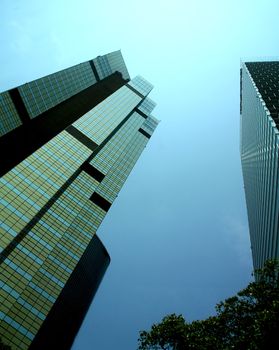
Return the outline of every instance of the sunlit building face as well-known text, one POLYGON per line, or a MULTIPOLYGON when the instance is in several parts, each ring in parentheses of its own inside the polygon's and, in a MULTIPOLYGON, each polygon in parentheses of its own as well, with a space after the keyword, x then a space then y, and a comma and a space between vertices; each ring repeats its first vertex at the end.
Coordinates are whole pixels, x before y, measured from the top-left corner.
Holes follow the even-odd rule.
POLYGON ((131 80, 121 54, 117 51, 45 77, 0 94, 0 140, 1 154, 6 154, 0 166, 1 218, 0 262, 1 268, 0 332, 3 341, 14 349, 69 349, 108 265, 110 261, 108 253, 96 235, 97 230, 158 124, 158 120, 150 114, 156 104, 147 96, 154 86, 139 76, 131 80))

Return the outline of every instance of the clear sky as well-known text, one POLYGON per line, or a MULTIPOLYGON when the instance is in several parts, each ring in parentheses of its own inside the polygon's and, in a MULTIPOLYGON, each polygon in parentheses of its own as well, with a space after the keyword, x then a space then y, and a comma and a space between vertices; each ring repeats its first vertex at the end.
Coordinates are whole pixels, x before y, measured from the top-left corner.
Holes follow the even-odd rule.
POLYGON ((182 313, 188 321, 207 317, 213 313, 217 302, 234 294, 251 280, 252 263, 239 151, 239 73, 241 57, 278 56, 279 0, 192 0, 146 0, 136 1, 126 0, 80 1, 61 0, 37 1, 29 0, 0 0, 0 62, 1 66, 0 83, 1 91, 120 48, 131 76, 142 75, 156 87, 150 96, 157 104, 154 114, 161 122, 104 221, 98 233, 108 250, 112 260, 72 350, 136 350, 139 330, 146 329, 169 313, 182 313))

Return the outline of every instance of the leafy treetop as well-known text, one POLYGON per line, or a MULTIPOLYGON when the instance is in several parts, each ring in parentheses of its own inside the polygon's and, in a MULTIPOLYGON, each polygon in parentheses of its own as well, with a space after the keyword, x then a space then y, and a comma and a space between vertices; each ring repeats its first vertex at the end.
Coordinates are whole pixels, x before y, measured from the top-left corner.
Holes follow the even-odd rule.
POLYGON ((272 260, 268 260, 262 269, 254 271, 258 281, 249 283, 247 287, 234 296, 223 301, 216 305, 216 315, 200 321, 186 322, 182 315, 171 314, 163 318, 161 322, 152 326, 150 331, 141 331, 139 341, 139 350, 220 350, 227 350, 231 349, 242 350, 268 350, 279 349, 279 265, 278 261, 272 260))

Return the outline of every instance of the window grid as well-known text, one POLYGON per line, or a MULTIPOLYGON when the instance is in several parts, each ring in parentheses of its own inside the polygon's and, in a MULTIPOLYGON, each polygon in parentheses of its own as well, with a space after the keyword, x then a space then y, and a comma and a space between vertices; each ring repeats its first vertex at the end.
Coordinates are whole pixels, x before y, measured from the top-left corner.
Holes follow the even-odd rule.
POLYGON ((129 119, 103 148, 97 154, 90 163, 92 165, 102 172, 102 173, 106 174, 112 165, 115 161, 123 152, 126 146, 134 136, 143 122, 143 117, 136 113, 133 113, 129 119))
POLYGON ((0 94, 0 121, 1 119, 0 128, 0 137, 4 135, 10 131, 21 125, 22 123, 17 112, 15 107, 10 97, 9 92, 4 92, 0 94))
POLYGON ((270 115, 269 111, 264 107, 262 99, 253 80, 246 67, 243 67, 242 81, 243 87, 242 94, 243 104, 242 102, 241 131, 241 157, 246 198, 251 242, 254 266, 255 269, 260 268, 268 257, 276 257, 278 253, 276 250, 277 245, 276 240, 276 233, 278 230, 278 194, 276 190, 278 179, 278 159, 279 135, 276 125, 270 115))
MULTIPOLYGON (((105 213, 88 199, 98 184, 99 183, 83 171, 79 176, 53 205, 17 248, 11 256, 13 262, 8 261, 12 269, 16 271, 16 281, 21 280, 21 288, 25 290, 29 289, 28 300, 34 300, 30 305, 41 305, 38 310, 40 316, 47 314, 70 274, 76 265, 96 230, 104 217, 105 213), (50 224, 53 230, 57 229, 59 232, 58 236, 49 230, 50 224), (46 229, 44 224, 46 221, 48 224, 46 229), (23 271, 28 269, 28 275, 23 271), (68 222, 69 217, 73 223, 68 222), (52 285, 49 290, 48 284, 52 285), (67 196, 71 192, 71 197, 67 196), (29 251, 33 247, 32 253, 29 251), (79 204, 79 210, 76 208, 79 204), (31 283, 33 288, 29 287, 31 283)), ((40 326, 38 320, 31 322, 28 317, 23 316, 25 311, 21 309, 22 325, 29 331, 34 330, 35 325, 40 326)), ((18 301, 14 301, 8 314, 12 313, 18 301)), ((29 304, 21 305, 26 309, 30 316, 30 309, 29 304)), ((9 273, 13 280, 15 273, 9 273)), ((24 294, 21 289, 20 294, 24 294)), ((34 317, 38 316, 34 312, 34 317)), ((7 280, 11 283, 11 279, 7 280)))
POLYGON ((147 96, 153 88, 153 85, 148 82, 147 80, 142 77, 138 75, 130 81, 129 81, 128 85, 129 85, 135 89, 144 96, 147 96))
POLYGON ((115 72, 115 71, 119 71, 122 75, 124 79, 130 79, 130 77, 124 61, 122 56, 121 51, 116 51, 106 55, 108 61, 112 71, 115 72))
POLYGON ((97 188, 97 192, 101 195, 106 199, 111 202, 116 198, 125 181, 132 170, 136 162, 146 145, 149 140, 140 133, 138 133, 133 139, 130 144, 128 144, 126 149, 120 157, 121 161, 116 161, 111 168, 102 182, 97 188))
MULTIPOLYGON (((5 233, 2 250, 46 204, 50 207, 21 241, 5 261, 5 273, 1 283, 5 283, 5 290, 0 294, 5 303, 3 328, 8 332, 14 334, 14 344, 18 344, 19 340, 28 347, 31 340, 30 336, 35 334, 54 303, 106 214, 104 210, 89 200, 95 190, 112 202, 115 198, 135 163, 148 141, 138 130, 146 120, 136 111, 102 149, 94 159, 99 168, 105 169, 106 178, 100 183, 83 171, 51 205, 48 202, 61 187, 90 155, 92 151, 66 132, 62 132, 4 176, 0 183, 0 189, 3 200, 1 204, 5 219, 0 231, 5 233), (16 323, 8 322, 12 318, 16 323)), ((82 132, 99 145, 139 103, 142 99, 131 90, 124 86, 81 118, 74 124, 82 132)), ((67 91, 68 77, 62 73, 52 77, 48 77, 32 82, 32 88, 25 85, 25 92, 35 103, 30 102, 30 110, 39 111, 49 107, 48 100, 53 99, 52 91, 63 97, 67 91)), ((109 66, 115 59, 115 64, 119 64, 119 56, 102 59, 104 75, 109 73, 109 66)), ((140 78, 137 85, 146 91, 150 87, 140 78)))
POLYGON ((157 126, 159 122, 156 118, 151 115, 145 120, 145 121, 141 127, 141 128, 149 134, 152 135, 157 126))
POLYGON ((148 116, 149 116, 153 109, 155 108, 156 104, 155 102, 148 97, 146 97, 137 108, 148 116))
POLYGON ((96 80, 89 63, 85 62, 75 66, 50 75, 23 85, 18 88, 28 112, 31 118, 34 118, 43 112, 63 101, 86 88, 96 83, 96 80))
POLYGON ((100 144, 117 126, 133 109, 139 102, 141 98, 130 90, 125 86, 123 86, 104 101, 99 104, 73 124, 79 130, 96 143, 100 144))
MULTIPOLYGON (((3 222, 8 228, 4 237, 14 236, 14 231, 19 232, 36 214, 65 182, 91 153, 90 150, 66 132, 62 132, 0 179, 0 189, 1 197, 6 199, 1 201, 1 215, 3 222)), ((2 244, 1 249, 6 248, 2 244)))

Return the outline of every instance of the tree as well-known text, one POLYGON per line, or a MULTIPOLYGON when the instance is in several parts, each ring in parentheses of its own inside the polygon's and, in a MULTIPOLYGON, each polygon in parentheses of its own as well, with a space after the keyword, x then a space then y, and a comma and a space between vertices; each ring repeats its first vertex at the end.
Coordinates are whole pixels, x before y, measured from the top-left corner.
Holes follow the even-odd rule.
POLYGON ((5 345, 2 341, 1 336, 0 338, 0 350, 11 350, 11 347, 9 345, 5 345))
POLYGON ((152 326, 150 331, 141 331, 139 341, 139 350, 157 350, 161 349, 166 350, 227 350, 231 349, 244 350, 266 350, 279 349, 279 265, 278 261, 272 260, 268 260, 262 269, 255 271, 257 278, 257 282, 251 282, 246 288, 242 290, 234 296, 216 305, 216 315, 200 321, 186 322, 182 315, 169 315, 163 318, 161 322, 152 326))
POLYGON ((153 325, 150 332, 142 331, 140 334, 141 340, 141 344, 139 349, 161 349, 166 350, 173 349, 177 350, 184 349, 183 346, 185 343, 185 321, 182 315, 177 316, 173 314, 163 318, 162 322, 158 324, 153 325))

